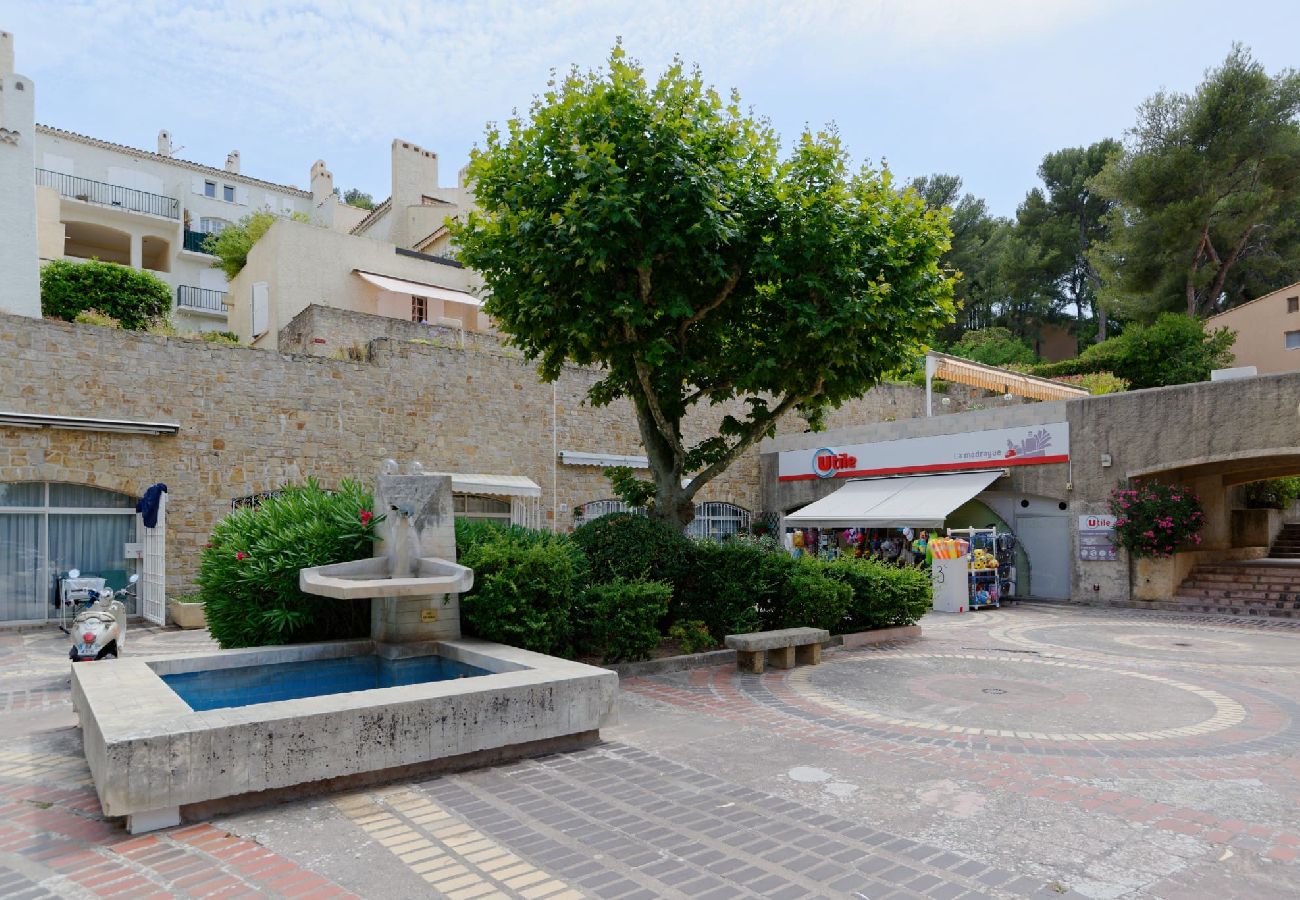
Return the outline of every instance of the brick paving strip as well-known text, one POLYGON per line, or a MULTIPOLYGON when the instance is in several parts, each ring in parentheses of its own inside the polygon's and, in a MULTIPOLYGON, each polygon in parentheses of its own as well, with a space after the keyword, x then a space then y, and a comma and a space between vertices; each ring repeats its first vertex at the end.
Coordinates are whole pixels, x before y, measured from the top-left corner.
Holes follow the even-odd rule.
POLYGON ((13 751, 0 752, 0 895, 10 900, 47 897, 116 896, 124 898, 217 897, 350 898, 354 895, 267 848, 207 824, 179 828, 154 835, 131 837, 116 823, 103 819, 82 759, 35 754, 22 765, 13 751))

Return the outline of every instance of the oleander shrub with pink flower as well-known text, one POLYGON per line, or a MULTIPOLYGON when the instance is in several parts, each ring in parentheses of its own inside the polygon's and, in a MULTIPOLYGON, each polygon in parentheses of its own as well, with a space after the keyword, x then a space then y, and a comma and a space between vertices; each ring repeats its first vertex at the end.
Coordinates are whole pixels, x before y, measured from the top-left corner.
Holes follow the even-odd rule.
POLYGON ((1198 497, 1186 486, 1151 483, 1140 483, 1135 486, 1113 490, 1109 502, 1110 512, 1116 517, 1115 532, 1117 544, 1139 558, 1168 557, 1185 544, 1193 546, 1201 544, 1200 531, 1205 523, 1205 517, 1198 497))

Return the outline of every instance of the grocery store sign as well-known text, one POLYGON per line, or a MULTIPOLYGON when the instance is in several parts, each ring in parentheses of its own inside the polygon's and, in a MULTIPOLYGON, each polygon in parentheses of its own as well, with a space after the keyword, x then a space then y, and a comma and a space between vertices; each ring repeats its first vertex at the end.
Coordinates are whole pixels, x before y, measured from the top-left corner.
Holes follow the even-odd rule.
POLYGON ((1013 466, 1063 463, 1069 460, 1069 427, 1067 422, 904 439, 892 441, 780 452, 778 459, 778 480, 783 481, 862 477, 870 476, 1003 468, 1013 466))

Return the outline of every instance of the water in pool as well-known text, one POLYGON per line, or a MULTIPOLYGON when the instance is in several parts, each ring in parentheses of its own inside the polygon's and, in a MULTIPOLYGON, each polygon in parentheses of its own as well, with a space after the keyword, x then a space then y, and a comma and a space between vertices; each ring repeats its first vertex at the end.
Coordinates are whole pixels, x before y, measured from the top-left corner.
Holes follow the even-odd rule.
POLYGON ((332 659, 302 661, 171 674, 160 677, 195 711, 251 705, 270 702, 492 674, 487 670, 436 655, 403 658, 394 660, 369 655, 332 659))

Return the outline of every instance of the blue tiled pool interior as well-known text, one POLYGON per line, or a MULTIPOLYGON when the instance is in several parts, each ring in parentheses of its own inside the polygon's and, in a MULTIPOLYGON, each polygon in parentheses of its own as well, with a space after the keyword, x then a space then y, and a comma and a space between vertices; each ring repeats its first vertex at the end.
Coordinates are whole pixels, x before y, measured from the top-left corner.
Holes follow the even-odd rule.
POLYGON ((373 655, 207 670, 163 675, 161 679, 195 711, 253 705, 263 703, 493 674, 487 670, 436 655, 413 657, 392 660, 373 655))

